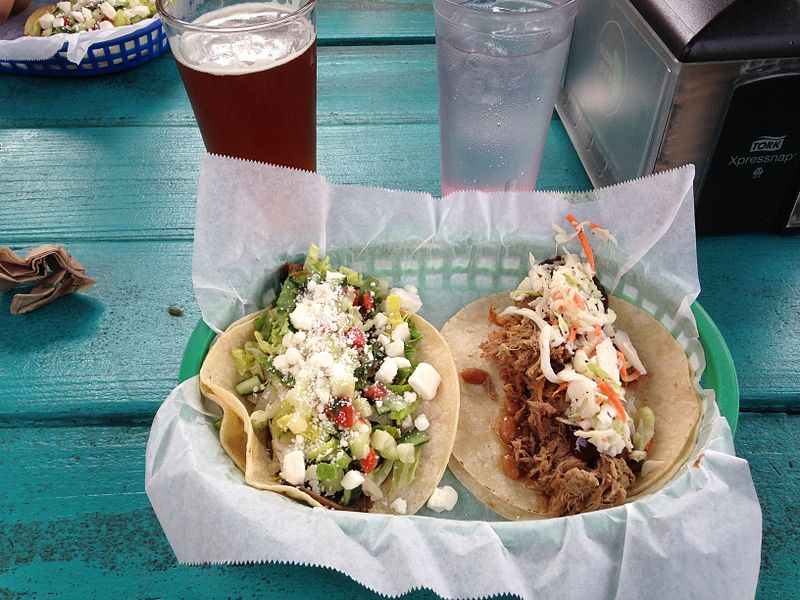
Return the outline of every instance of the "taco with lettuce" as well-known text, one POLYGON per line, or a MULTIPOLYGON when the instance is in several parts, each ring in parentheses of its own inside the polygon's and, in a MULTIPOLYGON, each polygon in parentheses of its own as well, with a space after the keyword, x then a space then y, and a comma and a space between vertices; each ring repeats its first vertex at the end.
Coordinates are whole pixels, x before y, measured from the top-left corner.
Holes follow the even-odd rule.
POLYGON ((434 327, 414 313, 422 306, 415 287, 389 289, 386 281, 362 275, 346 267, 335 268, 312 246, 303 264, 284 264, 284 280, 274 306, 236 322, 215 341, 200 371, 201 391, 223 408, 219 431, 221 444, 252 487, 277 492, 307 504, 345 510, 406 514, 415 513, 432 495, 447 465, 455 437, 459 406, 457 371, 445 342, 434 327))
POLYGON ((477 300, 460 310, 442 329, 462 378, 460 423, 449 467, 464 486, 496 513, 513 520, 569 515, 616 506, 661 487, 689 456, 701 417, 701 405, 693 386, 688 361, 679 344, 658 321, 624 300, 608 296, 595 275, 594 259, 584 229, 610 240, 614 237, 594 223, 580 223, 571 215, 567 216, 575 232, 560 230, 555 240, 562 245, 577 237, 582 244, 585 258, 565 251, 555 258, 540 263, 530 256, 530 271, 515 290, 477 300))

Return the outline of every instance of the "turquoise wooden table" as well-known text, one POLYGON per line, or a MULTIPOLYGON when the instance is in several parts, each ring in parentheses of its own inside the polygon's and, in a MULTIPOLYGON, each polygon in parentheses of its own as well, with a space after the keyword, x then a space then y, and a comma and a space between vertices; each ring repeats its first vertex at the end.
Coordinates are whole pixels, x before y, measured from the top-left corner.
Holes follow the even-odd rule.
MULTIPOLYGON (((116 75, 84 80, 54 80, 12 75, 0 75, 0 244, 23 252, 43 241, 64 244, 99 282, 86 293, 68 296, 29 315, 10 316, 10 294, 0 294, 0 594, 12 598, 56 592, 73 597, 369 597, 375 595, 340 574, 321 569, 280 565, 190 567, 178 565, 144 493, 144 451, 152 416, 176 382, 183 349, 200 316, 191 287, 191 257, 196 183, 203 145, 171 55, 167 54, 145 65, 116 75)), ((735 439, 737 453, 748 460, 765 516, 759 591, 760 598, 796 598, 800 557, 797 460, 800 449, 800 239, 767 235, 742 235, 699 239, 698 250, 702 293, 699 299, 727 340, 739 375, 741 412, 735 439)), ((336 182, 440 192, 433 22, 428 0, 322 0, 319 18, 319 170, 336 182)), ((590 185, 560 122, 553 119, 538 185, 555 190, 587 189, 590 185)), ((421 590, 414 597, 434 597, 421 590)))

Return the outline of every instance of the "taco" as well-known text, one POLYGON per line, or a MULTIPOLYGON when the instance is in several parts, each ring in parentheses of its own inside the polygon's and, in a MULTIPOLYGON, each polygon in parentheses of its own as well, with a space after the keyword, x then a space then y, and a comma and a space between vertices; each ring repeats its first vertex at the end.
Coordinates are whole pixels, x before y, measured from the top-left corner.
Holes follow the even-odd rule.
MULTIPOLYGON (((595 275, 593 257, 583 230, 585 224, 570 219, 577 231, 569 236, 562 229, 556 241, 562 244, 579 235, 587 260, 569 253, 538 264, 531 255, 530 271, 516 290, 480 299, 464 307, 442 329, 462 378, 459 429, 449 467, 464 486, 492 510, 509 519, 526 519, 575 514, 619 505, 660 488, 689 456, 700 421, 701 407, 693 386, 688 361, 679 344, 658 321, 624 300, 608 296, 595 275)), ((593 231, 609 239, 608 232, 592 224, 593 231)))
POLYGON ((134 24, 154 16, 156 12, 154 0, 64 0, 38 8, 29 15, 24 26, 24 36, 47 37, 61 33, 75 33, 108 29, 121 26, 134 24))
POLYGON ((422 306, 415 288, 389 290, 385 281, 365 276, 345 267, 334 269, 312 245, 304 264, 286 264, 286 276, 274 306, 236 322, 215 341, 200 371, 201 392, 221 406, 220 442, 250 486, 277 492, 312 506, 385 513, 412 514, 430 498, 447 466, 458 423, 458 374, 445 342, 435 328, 413 312, 422 306))

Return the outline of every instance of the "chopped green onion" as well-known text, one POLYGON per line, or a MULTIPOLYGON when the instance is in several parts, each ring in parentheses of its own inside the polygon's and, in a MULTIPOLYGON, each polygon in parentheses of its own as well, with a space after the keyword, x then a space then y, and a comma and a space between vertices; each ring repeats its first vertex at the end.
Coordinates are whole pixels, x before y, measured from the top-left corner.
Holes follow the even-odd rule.
POLYGON ((256 392, 257 390, 262 384, 261 380, 257 377, 253 376, 241 382, 235 386, 235 389, 238 394, 244 396, 250 395, 256 392))

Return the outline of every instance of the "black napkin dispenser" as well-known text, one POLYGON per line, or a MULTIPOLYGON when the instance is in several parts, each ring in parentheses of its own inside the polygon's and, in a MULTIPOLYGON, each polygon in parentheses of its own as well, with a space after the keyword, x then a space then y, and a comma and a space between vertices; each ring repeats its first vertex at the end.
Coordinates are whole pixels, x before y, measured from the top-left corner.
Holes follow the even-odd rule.
POLYGON ((790 232, 800 230, 800 3, 796 0, 583 0, 577 17, 569 60, 556 108, 594 186, 607 185, 690 163, 695 165, 696 226, 699 234, 768 231, 790 232))

